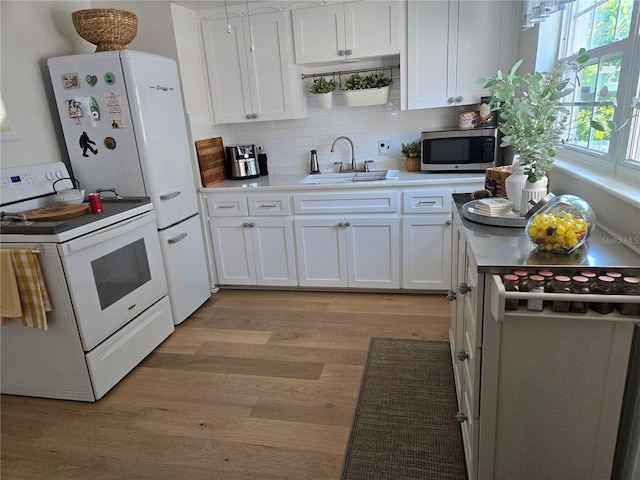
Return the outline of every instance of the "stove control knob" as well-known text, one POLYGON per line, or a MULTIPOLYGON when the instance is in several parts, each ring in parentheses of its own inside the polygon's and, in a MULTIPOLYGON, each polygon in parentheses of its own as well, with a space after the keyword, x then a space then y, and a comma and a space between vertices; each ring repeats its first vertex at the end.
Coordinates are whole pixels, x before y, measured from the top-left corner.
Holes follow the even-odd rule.
POLYGON ((59 170, 55 172, 55 177, 59 179, 64 178, 64 175, 62 171, 59 170))
POLYGON ((45 175, 46 179, 51 181, 52 180, 54 179, 54 174, 51 172, 47 172, 45 175))

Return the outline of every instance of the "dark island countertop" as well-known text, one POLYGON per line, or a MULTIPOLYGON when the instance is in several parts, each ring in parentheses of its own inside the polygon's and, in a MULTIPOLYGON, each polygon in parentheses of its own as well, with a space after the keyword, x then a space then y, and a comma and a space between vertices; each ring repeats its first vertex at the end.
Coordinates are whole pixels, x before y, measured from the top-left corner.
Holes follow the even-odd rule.
POLYGON ((537 251, 535 246, 529 239, 523 227, 502 227, 486 225, 470 221, 463 217, 462 206, 472 199, 469 194, 453 194, 454 206, 453 211, 455 223, 461 225, 462 234, 468 242, 469 253, 477 264, 480 272, 503 273, 507 267, 521 266, 552 267, 589 267, 607 269, 614 269, 626 275, 640 276, 640 254, 602 228, 596 226, 584 246, 567 255, 537 251))

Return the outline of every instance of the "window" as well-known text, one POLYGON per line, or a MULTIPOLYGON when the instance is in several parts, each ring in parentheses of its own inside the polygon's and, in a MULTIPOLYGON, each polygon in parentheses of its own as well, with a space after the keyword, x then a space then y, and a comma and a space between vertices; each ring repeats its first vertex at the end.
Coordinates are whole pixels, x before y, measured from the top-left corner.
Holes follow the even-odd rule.
POLYGON ((572 111, 567 136, 567 155, 581 161, 599 165, 614 173, 621 173, 619 168, 640 168, 640 123, 637 118, 627 121, 633 98, 638 96, 640 47, 638 26, 639 2, 631 0, 576 0, 568 5, 564 15, 558 58, 564 60, 574 59, 579 50, 584 47, 590 59, 580 76, 580 84, 566 105, 572 111), (616 128, 608 128, 603 132, 591 127, 592 119, 609 126, 616 124, 616 128))

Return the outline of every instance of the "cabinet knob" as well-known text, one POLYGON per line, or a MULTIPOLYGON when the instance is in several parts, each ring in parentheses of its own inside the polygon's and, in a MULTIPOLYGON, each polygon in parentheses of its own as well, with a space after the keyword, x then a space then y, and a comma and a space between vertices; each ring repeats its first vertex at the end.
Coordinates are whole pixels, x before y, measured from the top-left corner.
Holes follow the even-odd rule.
POLYGON ((347 49, 346 54, 348 55, 352 55, 352 51, 351 49, 347 49))
POLYGON ((466 419, 468 418, 462 411, 458 411, 456 415, 455 416, 456 420, 460 423, 463 423, 468 420, 466 419))
POLYGON ((345 50, 339 50, 338 52, 339 56, 345 56, 346 53, 345 50))
POLYGON ((246 117, 248 119, 252 119, 252 115, 251 114, 247 114, 246 117))
POLYGON ((444 223, 447 225, 451 225, 452 223, 453 222, 449 219, 444 223))
POLYGON ((459 350, 456 354, 456 358, 460 361, 464 361, 469 358, 469 354, 463 350, 459 350))
POLYGON ((340 227, 344 227, 344 222, 339 222, 338 225, 340 227))
POLYGON ((455 101, 454 97, 450 97, 447 99, 447 103, 449 104, 453 104, 455 101))
POLYGON ((258 115, 257 114, 253 114, 252 117, 253 119, 257 119, 258 117, 258 115))
POLYGON ((460 283, 459 288, 459 292, 464 295, 471 291, 471 287, 470 287, 465 283, 460 283))
POLYGON ((456 292, 453 290, 449 290, 447 293, 447 299, 450 301, 454 301, 456 298, 456 292))
POLYGON ((347 221, 348 222, 345 222, 344 226, 347 227, 348 227, 352 224, 351 223, 347 221))
POLYGON ((251 225, 247 222, 244 222, 242 226, 245 228, 249 228, 250 226, 251 225))
POLYGON ((458 103, 462 102, 463 101, 463 97, 461 96, 457 96, 459 97, 456 97, 455 101, 458 103))
POLYGON ((255 227, 255 223, 251 222, 250 224, 249 222, 249 227, 251 228, 255 227))

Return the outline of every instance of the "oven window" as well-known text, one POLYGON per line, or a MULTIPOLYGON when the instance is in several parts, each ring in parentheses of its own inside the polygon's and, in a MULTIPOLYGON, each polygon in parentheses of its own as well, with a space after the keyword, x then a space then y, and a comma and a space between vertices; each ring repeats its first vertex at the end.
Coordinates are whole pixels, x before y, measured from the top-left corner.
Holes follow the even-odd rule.
POLYGON ((104 310, 151 279, 150 271, 144 239, 140 239, 91 262, 92 269, 99 298, 101 309, 104 310))

